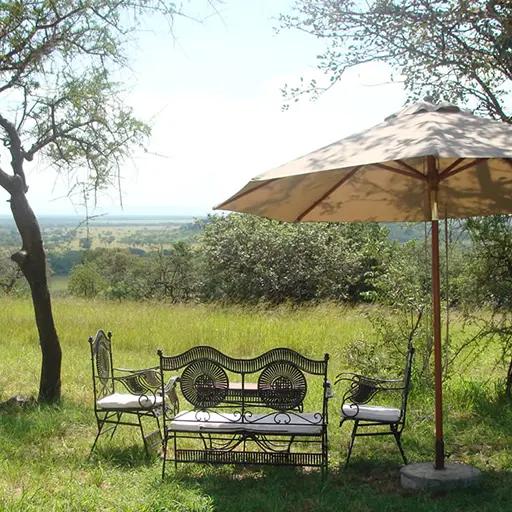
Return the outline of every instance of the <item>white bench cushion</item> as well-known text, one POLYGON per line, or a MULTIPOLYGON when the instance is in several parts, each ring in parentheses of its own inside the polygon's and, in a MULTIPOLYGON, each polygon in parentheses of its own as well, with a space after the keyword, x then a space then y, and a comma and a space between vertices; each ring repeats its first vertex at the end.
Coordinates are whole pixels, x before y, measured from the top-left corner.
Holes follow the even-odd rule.
POLYGON ((191 432, 212 432, 223 433, 245 432, 304 435, 318 435, 322 433, 323 419, 321 414, 309 413, 281 413, 277 412, 268 414, 253 414, 242 422, 240 416, 232 413, 225 413, 194 411, 184 411, 176 416, 170 423, 169 429, 174 431, 191 432))
POLYGON ((402 412, 399 409, 387 407, 379 406, 356 405, 352 404, 344 404, 341 413, 343 418, 373 421, 387 422, 391 423, 399 421, 402 412))
POLYGON ((104 397, 97 401, 97 407, 104 409, 148 409, 155 405, 161 405, 163 401, 161 396, 145 395, 140 395, 124 393, 116 393, 104 397))

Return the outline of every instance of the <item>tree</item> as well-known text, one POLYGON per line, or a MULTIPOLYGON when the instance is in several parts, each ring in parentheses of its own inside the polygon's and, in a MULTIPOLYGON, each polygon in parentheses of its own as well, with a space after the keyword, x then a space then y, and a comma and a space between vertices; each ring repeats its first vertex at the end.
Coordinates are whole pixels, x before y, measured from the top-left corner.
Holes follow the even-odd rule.
POLYGON ((196 256, 194 249, 191 245, 183 241, 176 241, 171 244, 168 250, 159 249, 151 259, 149 278, 151 282, 150 287, 153 297, 166 299, 170 299, 174 302, 189 300, 193 293, 197 283, 196 256))
POLYGON ((465 225, 470 237, 472 244, 471 250, 467 252, 467 259, 466 272, 461 276, 464 300, 464 305, 470 308, 488 307, 492 310, 503 312, 512 310, 512 217, 505 216, 478 217, 467 219, 465 225))
POLYGON ((251 215, 230 214, 226 216, 209 216, 204 223, 204 233, 200 247, 203 267, 201 288, 203 297, 207 300, 223 300, 231 302, 259 302, 280 303, 286 301, 303 302, 313 300, 361 300, 362 295, 368 291, 368 277, 381 270, 381 254, 387 244, 387 230, 375 223, 292 223, 280 222, 251 215))
POLYGON ((149 127, 135 117, 131 109, 123 101, 122 86, 113 79, 128 65, 127 53, 143 15, 161 15, 171 22, 179 12, 171 1, 163 0, 53 0, 49 1, 13 0, 0 3, 0 137, 9 155, 10 171, 6 167, 6 158, 0 160, 0 186, 8 193, 12 213, 21 238, 21 249, 10 257, 19 265, 30 287, 42 354, 39 401, 56 402, 61 395, 61 348, 54 322, 46 275, 46 260, 40 227, 28 200, 28 185, 26 168, 37 155, 51 164, 59 172, 69 173, 81 190, 88 186, 95 190, 118 182, 122 161, 136 147, 141 145, 150 132, 149 127))
POLYGON ((293 14, 280 16, 281 28, 293 28, 311 34, 329 43, 325 53, 318 56, 320 69, 329 77, 329 85, 318 84, 315 80, 305 87, 285 88, 284 93, 288 98, 297 99, 303 91, 317 94, 338 82, 346 70, 365 63, 378 61, 388 63, 405 81, 405 87, 413 101, 427 94, 453 102, 466 104, 490 117, 512 123, 512 107, 508 100, 512 83, 512 3, 508 0, 371 0, 367 2, 355 2, 351 0, 297 0, 293 14))
POLYGON ((94 262, 87 262, 73 266, 71 271, 68 285, 68 289, 71 294, 80 297, 89 298, 93 298, 97 296, 105 290, 107 286, 94 262))

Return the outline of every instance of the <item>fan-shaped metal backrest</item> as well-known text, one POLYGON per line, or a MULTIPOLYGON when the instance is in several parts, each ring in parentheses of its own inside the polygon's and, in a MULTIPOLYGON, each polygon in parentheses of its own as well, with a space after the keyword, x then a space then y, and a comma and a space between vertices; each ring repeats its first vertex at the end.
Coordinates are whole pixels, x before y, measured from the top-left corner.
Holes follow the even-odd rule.
POLYGON ((265 367, 261 373, 258 380, 258 389, 261 400, 270 408, 278 410, 287 410, 296 408, 301 404, 306 394, 307 386, 306 380, 303 373, 294 365, 285 361, 272 363, 265 367))
POLYGON ((216 363, 207 359, 192 362, 185 368, 181 376, 180 381, 181 391, 186 400, 198 408, 203 409, 216 406, 224 400, 228 391, 228 378, 226 373, 222 367, 216 363))
POLYGON ((108 395, 114 393, 114 382, 112 378, 112 371, 111 334, 105 335, 104 331, 99 330, 96 335, 95 339, 91 343, 91 347, 93 363, 93 376, 96 389, 97 399, 108 395))

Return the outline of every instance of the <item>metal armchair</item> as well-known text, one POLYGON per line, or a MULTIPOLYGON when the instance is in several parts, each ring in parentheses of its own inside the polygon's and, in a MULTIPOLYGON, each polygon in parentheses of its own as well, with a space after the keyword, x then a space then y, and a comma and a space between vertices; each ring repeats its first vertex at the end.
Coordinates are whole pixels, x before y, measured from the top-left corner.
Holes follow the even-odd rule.
POLYGON ((401 441, 401 435, 405 424, 407 403, 410 381, 414 349, 410 343, 407 355, 404 375, 403 379, 378 379, 358 374, 342 372, 336 378, 335 384, 345 381, 349 383, 348 389, 344 394, 340 412, 340 427, 347 421, 354 421, 346 459, 345 466, 348 465, 356 437, 363 436, 372 436, 393 435, 395 439, 405 464, 407 464, 407 459, 401 441), (397 408, 386 405, 375 405, 373 399, 377 397, 382 398, 384 403, 389 403, 385 396, 394 396, 397 401, 397 408))
POLYGON ((159 418, 162 412, 163 402, 161 391, 160 373, 158 367, 136 370, 132 370, 113 367, 111 340, 111 332, 106 333, 102 330, 98 330, 95 337, 89 337, 91 356, 94 397, 94 408, 98 429, 91 451, 93 451, 100 436, 110 432, 110 438, 113 437, 119 425, 135 426, 140 429, 146 451, 149 455, 150 449, 161 445, 162 441, 159 418), (142 419, 148 416, 156 421, 156 430, 145 436, 142 419))

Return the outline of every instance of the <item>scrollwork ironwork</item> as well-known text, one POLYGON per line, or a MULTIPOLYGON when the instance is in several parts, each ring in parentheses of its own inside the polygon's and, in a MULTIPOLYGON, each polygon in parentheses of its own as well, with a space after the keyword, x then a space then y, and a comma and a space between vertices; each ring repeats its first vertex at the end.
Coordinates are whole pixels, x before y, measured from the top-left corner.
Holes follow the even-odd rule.
POLYGON ((180 379, 181 391, 186 400, 195 406, 203 409, 216 406, 224 400, 228 391, 228 378, 226 373, 221 366, 209 360, 200 360, 191 363, 185 368, 180 379))
POLYGON ((277 410, 285 410, 292 409, 299 406, 302 402, 306 394, 307 386, 304 374, 294 365, 285 361, 270 364, 264 368, 259 377, 258 382, 258 387, 260 398, 267 406, 277 410))

